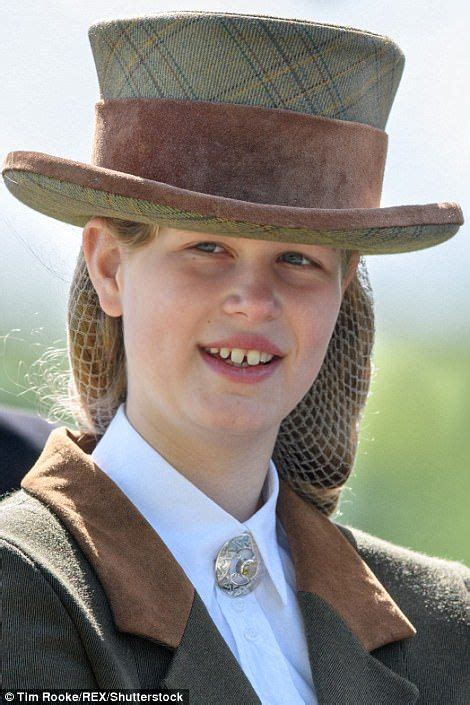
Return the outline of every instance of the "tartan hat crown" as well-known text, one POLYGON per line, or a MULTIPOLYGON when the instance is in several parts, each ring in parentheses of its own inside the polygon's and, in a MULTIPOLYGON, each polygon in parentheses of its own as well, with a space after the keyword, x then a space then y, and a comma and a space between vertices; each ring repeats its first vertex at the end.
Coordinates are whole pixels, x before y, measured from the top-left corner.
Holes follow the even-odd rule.
POLYGON ((384 130, 403 71, 405 60, 402 50, 389 38, 366 31, 346 27, 272 17, 213 12, 179 11, 151 16, 98 22, 91 25, 88 33, 98 76, 101 98, 107 100, 130 98, 148 98, 189 100, 250 105, 291 111, 366 124, 384 130))

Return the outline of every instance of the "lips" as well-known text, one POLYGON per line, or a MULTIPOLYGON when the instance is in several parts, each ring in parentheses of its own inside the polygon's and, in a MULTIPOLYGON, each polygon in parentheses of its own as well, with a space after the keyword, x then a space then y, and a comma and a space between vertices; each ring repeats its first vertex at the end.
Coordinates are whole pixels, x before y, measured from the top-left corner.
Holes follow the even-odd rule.
POLYGON ((274 343, 265 337, 260 335, 250 334, 237 334, 237 335, 229 338, 216 340, 212 342, 201 344, 202 348, 227 348, 231 350, 235 348, 246 350, 256 350, 274 355, 278 357, 284 357, 283 351, 274 343))
POLYGON ((214 356, 207 352, 202 347, 198 346, 203 359, 210 368, 217 373, 233 381, 246 384, 253 384, 264 380, 271 376, 282 362, 281 358, 277 357, 273 357, 270 363, 241 367, 227 364, 223 359, 214 356))
MULTIPOLYGON (((226 359, 219 354, 221 353, 212 353, 202 347, 198 346, 200 350, 210 355, 216 359, 218 359, 227 364, 232 365, 237 367, 241 366, 245 367, 250 366, 251 368, 259 365, 249 365, 245 356, 243 360, 243 365, 239 365, 232 362, 230 354, 226 359)), ((268 362, 263 362, 257 363, 263 366, 268 365, 275 360, 282 359, 278 356, 274 354, 268 362)))
MULTIPOLYGON (((231 359, 230 354, 228 358, 223 358, 219 355, 221 354, 216 354, 208 353, 207 349, 205 347, 199 346, 197 347, 203 352, 205 352, 209 354, 216 359, 218 359, 224 362, 229 362, 230 364, 231 359)), ((275 360, 280 359, 281 359, 281 357, 277 355, 273 355, 272 359, 268 362, 264 363, 265 362, 259 363, 262 365, 266 365, 275 360)), ((211 347, 218 347, 216 346, 207 346, 208 348, 211 347)), ((246 359, 244 358, 243 362, 245 363, 246 359)))

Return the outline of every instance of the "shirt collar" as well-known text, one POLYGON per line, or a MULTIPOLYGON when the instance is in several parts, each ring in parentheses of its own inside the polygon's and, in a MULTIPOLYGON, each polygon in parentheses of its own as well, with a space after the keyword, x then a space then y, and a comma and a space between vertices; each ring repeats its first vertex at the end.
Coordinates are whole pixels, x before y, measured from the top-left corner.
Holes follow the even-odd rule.
POLYGON ((276 538, 276 507, 279 490, 279 481, 276 468, 271 458, 263 489, 263 504, 249 519, 242 523, 221 507, 176 469, 154 448, 142 437, 129 421, 122 402, 108 427, 91 454, 93 460, 121 489, 160 536, 178 561, 206 604, 210 601, 215 585, 214 560, 223 543, 247 530, 251 532, 257 544, 268 575, 271 580, 282 603, 287 606, 287 587, 276 538))

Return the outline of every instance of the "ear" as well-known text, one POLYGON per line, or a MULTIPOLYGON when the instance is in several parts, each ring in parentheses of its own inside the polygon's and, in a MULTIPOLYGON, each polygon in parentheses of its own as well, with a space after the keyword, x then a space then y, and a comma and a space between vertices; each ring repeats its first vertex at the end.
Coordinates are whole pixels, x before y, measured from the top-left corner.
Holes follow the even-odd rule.
POLYGON ((360 252, 354 252, 349 261, 348 266, 348 270, 342 282, 342 294, 343 296, 348 287, 357 269, 359 263, 360 257, 360 252))
POLYGON ((82 237, 82 247, 90 278, 97 293, 102 310, 112 317, 119 317, 123 312, 121 299, 122 293, 122 283, 121 279, 122 269, 122 252, 118 242, 109 229, 105 221, 98 217, 93 217, 88 221, 83 230, 82 237))

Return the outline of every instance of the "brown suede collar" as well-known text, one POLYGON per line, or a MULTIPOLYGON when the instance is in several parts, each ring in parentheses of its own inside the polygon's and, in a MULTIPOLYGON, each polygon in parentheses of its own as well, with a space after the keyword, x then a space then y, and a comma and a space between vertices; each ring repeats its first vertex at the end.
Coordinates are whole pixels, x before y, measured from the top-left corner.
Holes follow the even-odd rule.
MULTIPOLYGON (((21 487, 48 506, 61 520, 75 539, 94 569, 107 595, 118 629, 159 641, 172 648, 179 646, 190 612, 194 596, 194 587, 161 538, 120 489, 92 460, 90 455, 98 439, 90 433, 80 436, 64 426, 52 431, 37 462, 21 481, 21 487)), ((315 593, 327 601, 355 634, 366 650, 370 651, 385 644, 416 635, 415 629, 355 549, 332 521, 301 498, 281 479, 276 511, 287 534, 295 569, 297 590, 315 593)))

